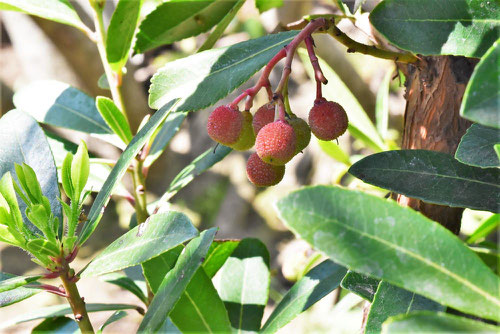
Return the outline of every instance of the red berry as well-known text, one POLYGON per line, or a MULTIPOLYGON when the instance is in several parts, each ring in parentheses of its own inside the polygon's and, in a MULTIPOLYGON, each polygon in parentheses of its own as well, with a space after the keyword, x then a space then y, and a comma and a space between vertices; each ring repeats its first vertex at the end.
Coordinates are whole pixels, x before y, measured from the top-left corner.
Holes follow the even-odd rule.
POLYGON ((285 121, 278 120, 278 121, 268 124, 261 129, 258 134, 256 140, 256 149, 258 156, 265 162, 274 165, 283 165, 292 159, 295 154, 296 142, 296 137, 292 126, 285 121))
POLYGON ((346 113, 342 106, 335 102, 328 101, 323 98, 316 100, 309 114, 309 125, 313 134, 319 139, 327 141, 335 139, 342 135, 346 130, 348 126, 348 118, 346 113))
POLYGON ((249 158, 247 162, 247 168, 246 168, 248 179, 255 185, 259 187, 263 187, 275 185, 281 181, 284 175, 285 171, 285 166, 277 166, 268 164, 261 160, 257 154, 253 153, 249 158))
POLYGON ((228 105, 223 105, 216 108, 209 116, 207 124, 207 131, 209 136, 215 141, 221 144, 228 146, 236 143, 240 137, 240 134, 243 128, 244 118, 241 112, 236 107, 232 107, 228 105))
POLYGON ((255 136, 252 125, 252 114, 248 111, 242 111, 243 119, 243 126, 239 136, 238 141, 234 144, 229 147, 239 151, 244 151, 249 149, 254 146, 255 140, 255 136))
POLYGON ((274 122, 275 114, 275 106, 271 103, 267 103, 259 108, 255 113, 253 117, 253 121, 252 123, 255 135, 257 135, 261 128, 270 123, 274 122))
POLYGON ((294 117, 287 121, 293 127, 296 137, 296 147, 295 154, 297 154, 307 147, 310 141, 311 137, 311 131, 307 123, 303 119, 296 117, 294 117))

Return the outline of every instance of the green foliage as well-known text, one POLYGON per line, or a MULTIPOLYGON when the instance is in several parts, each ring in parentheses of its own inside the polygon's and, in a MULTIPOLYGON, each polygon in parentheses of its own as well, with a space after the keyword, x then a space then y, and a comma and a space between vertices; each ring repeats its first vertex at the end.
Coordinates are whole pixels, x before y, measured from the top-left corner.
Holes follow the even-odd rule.
POLYGON ((430 0, 387 0, 380 3, 370 14, 370 23, 390 42, 400 48, 415 53, 426 55, 452 55, 472 57, 481 57, 493 42, 500 37, 500 4, 496 1, 470 0, 442 0, 438 1, 430 0))
POLYGON ((180 254, 184 248, 183 245, 179 245, 163 253, 162 254, 147 261, 142 264, 143 273, 149 287, 153 293, 156 293, 163 280, 168 272, 174 267, 177 260, 180 254))
POLYGON ((500 167, 500 161, 495 151, 494 147, 500 140, 499 133, 497 129, 487 127, 477 124, 473 124, 467 131, 467 132, 462 138, 455 154, 455 158, 461 162, 470 165, 483 168, 492 167, 500 167))
POLYGON ((124 275, 116 273, 112 273, 102 277, 105 282, 116 285, 130 292, 140 299, 143 303, 148 304, 147 298, 141 288, 130 278, 124 275))
POLYGON ((118 310, 120 311, 115 311, 105 322, 99 329, 97 332, 97 334, 101 334, 103 332, 104 328, 111 324, 112 323, 117 321, 127 316, 127 313, 124 311, 118 310))
POLYGON ((3 273, 1 273, 2 277, 2 279, 0 282, 0 293, 3 292, 15 289, 22 286, 26 285, 37 280, 41 278, 41 276, 15 276, 3 273), (8 277, 11 276, 13 277, 8 277))
POLYGON ((202 266, 206 274, 212 279, 237 247, 241 241, 237 240, 215 240, 211 245, 208 251, 205 259, 202 266))
MULTIPOLYGON (((110 128, 112 129, 115 134, 117 134, 124 143, 127 144, 131 141, 132 137, 132 133, 129 125, 127 120, 122 112, 118 108, 110 98, 98 96, 96 100, 96 105, 97 109, 110 128)), ((129 1, 121 1, 124 2, 131 2, 129 1)))
POLYGON ((481 224, 466 241, 467 243, 471 244, 475 243, 485 237, 492 232, 499 226, 500 222, 500 215, 498 214, 493 214, 488 218, 484 220, 481 224))
MULTIPOLYGON (((11 289, 0 292, 0 308, 19 302, 32 296, 36 294, 41 290, 33 288, 28 288, 24 286, 19 286, 16 288, 11 289)), ((14 282, 25 281, 28 279, 26 277, 20 278, 8 273, 0 272, 0 286, 3 286, 3 289, 5 289, 14 282), (5 284, 2 283, 6 281, 10 282, 4 285, 5 284)), ((37 283, 32 280, 31 285, 37 285, 37 283)))
POLYGON ((341 147, 339 145, 332 141, 327 141, 319 140, 318 138, 318 142, 321 149, 328 155, 332 158, 346 165, 347 166, 351 166, 351 163, 349 155, 343 151, 341 147))
POLYGON ((499 317, 497 310, 500 305, 499 278, 470 250, 457 237, 440 225, 409 209, 401 207, 394 202, 385 200, 359 192, 333 187, 318 186, 306 188, 292 193, 278 202, 278 210, 283 220, 293 232, 330 257, 335 261, 355 271, 384 280, 395 285, 461 311, 497 321, 499 317), (416 241, 426 240, 425 244, 416 241))
POLYGON ((341 283, 341 287, 350 291, 358 295, 368 301, 372 302, 375 294, 379 285, 380 281, 377 279, 349 270, 343 279, 341 283))
POLYGON ((255 0, 255 4, 260 13, 262 13, 273 8, 279 7, 283 6, 283 0, 255 0))
POLYGON ((53 334, 76 334, 80 332, 77 323, 72 319, 62 316, 58 316, 60 317, 47 318, 36 326, 32 331, 32 334, 41 334, 49 332, 53 334))

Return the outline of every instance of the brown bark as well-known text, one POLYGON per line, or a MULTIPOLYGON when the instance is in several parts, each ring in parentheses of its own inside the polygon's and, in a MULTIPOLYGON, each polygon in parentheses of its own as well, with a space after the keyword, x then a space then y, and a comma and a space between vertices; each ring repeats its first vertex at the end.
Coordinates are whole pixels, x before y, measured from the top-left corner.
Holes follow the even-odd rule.
MULTIPOLYGON (((406 76, 406 96, 407 101, 402 144, 402 149, 422 149, 431 150, 454 154, 461 138, 465 133, 470 123, 458 115, 465 88, 475 65, 478 61, 462 57, 444 56, 437 57, 425 57, 415 65, 411 64, 407 65, 402 69, 406 76)), ((421 212, 431 219, 438 222, 456 234, 459 233, 463 209, 426 203, 416 199, 408 198, 402 195, 398 195, 398 203, 407 205, 421 212)))

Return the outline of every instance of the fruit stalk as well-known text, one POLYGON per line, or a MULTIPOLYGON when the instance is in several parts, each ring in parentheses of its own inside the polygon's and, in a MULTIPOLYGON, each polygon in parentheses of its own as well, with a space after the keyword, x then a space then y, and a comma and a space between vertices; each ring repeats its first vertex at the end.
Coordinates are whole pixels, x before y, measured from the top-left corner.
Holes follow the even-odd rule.
POLYGON ((328 80, 325 78, 323 73, 320 67, 319 62, 314 50, 314 41, 311 35, 306 37, 305 42, 310 60, 314 71, 317 90, 316 88, 316 99, 322 98, 322 84, 327 84, 328 80))

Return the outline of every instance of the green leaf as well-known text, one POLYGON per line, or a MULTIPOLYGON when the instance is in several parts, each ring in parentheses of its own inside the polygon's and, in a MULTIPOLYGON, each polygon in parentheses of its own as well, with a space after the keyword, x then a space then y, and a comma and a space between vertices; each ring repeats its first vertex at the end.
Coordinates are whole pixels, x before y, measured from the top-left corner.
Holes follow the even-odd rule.
POLYGON ((259 11, 261 13, 262 13, 273 8, 281 7, 283 4, 283 0, 255 0, 255 5, 259 11))
MULTIPOLYGON (((498 87, 498 78, 500 75, 500 40, 497 40, 486 53, 476 66, 464 93, 460 111, 460 116, 481 124, 499 129, 500 127, 500 119, 498 114, 498 110, 500 103, 500 93, 498 87)), ((500 7, 498 3, 492 1, 493 6, 500 7)), ((497 11, 496 18, 500 17, 499 9, 497 11)), ((497 27, 497 35, 500 30, 497 27)))
POLYGON ((38 122, 58 127, 66 128, 87 133, 100 134, 114 134, 108 126, 96 108, 94 99, 81 91, 67 84, 56 81, 37 81, 24 87, 15 93, 13 100, 16 107, 34 117, 38 122))
MULTIPOLYGON (((0 308, 19 302, 32 296, 36 294, 42 290, 31 288, 27 288, 22 286, 11 290, 0 292, 0 308)), ((17 277, 16 276, 8 273, 0 272, 0 286, 3 281, 10 280, 17 277)))
POLYGON ((85 142, 81 141, 77 151, 72 160, 71 167, 71 179, 73 187, 73 200, 78 203, 80 202, 80 196, 84 189, 87 182, 90 170, 89 159, 87 148, 85 142))
POLYGON ((153 162, 157 160, 167 147, 173 137, 179 130, 183 122, 187 115, 187 113, 183 112, 171 112, 167 117, 157 133, 154 137, 153 143, 152 143, 148 154, 144 162, 145 167, 151 166, 153 162))
POLYGON ((500 279, 458 238, 442 226, 408 208, 402 207, 392 200, 387 200, 363 193, 334 187, 318 186, 303 189, 292 193, 278 202, 278 211, 284 222, 293 232, 330 257, 336 262, 362 274, 385 280, 390 283, 461 311, 497 321, 500 317, 498 310, 500 303, 500 279))
POLYGON ((231 332, 231 328, 227 312, 221 299, 212 283, 211 279, 205 272, 201 266, 193 276, 186 289, 175 305, 170 314, 170 318, 180 331, 184 333, 190 332, 207 333, 227 333, 231 332))
POLYGON ((168 2, 163 3, 157 7, 141 22, 134 47, 135 53, 143 53, 148 50, 159 46, 172 43, 188 37, 195 36, 208 30, 221 21, 226 14, 235 4, 237 0, 197 0, 193 1, 177 0, 173 0, 168 2))
POLYGON ((324 152, 332 158, 346 165, 347 166, 351 166, 351 163, 349 155, 345 153, 339 145, 332 141, 324 141, 317 139, 318 143, 320 147, 323 151, 324 152))
POLYGON ((366 0, 342 0, 345 4, 351 13, 356 13, 357 11, 366 0))
POLYGON ((36 281, 42 277, 43 276, 37 275, 39 276, 16 276, 4 273, 0 273, 1 280, 0 283, 0 293, 3 292, 15 289, 30 283, 36 281), (12 276, 13 277, 8 277, 8 276, 12 276))
POLYGON ((499 144, 495 144, 494 147, 494 149, 496 153, 498 158, 500 159, 500 142, 499 144))
POLYGON ((179 245, 163 253, 147 261, 142 264, 143 272, 148 285, 153 293, 156 293, 166 275, 175 265, 180 254, 184 248, 183 245, 179 245))
POLYGON ((346 275, 343 279, 341 283, 341 287, 350 291, 370 302, 372 302, 380 282, 379 280, 374 278, 357 273, 353 271, 349 270, 346 275))
POLYGON ((40 323, 32 330, 31 334, 44 334, 48 333, 55 334, 76 334, 80 332, 78 325, 74 320, 63 316, 61 317, 47 318, 40 323))
POLYGON ((99 78, 97 84, 99 88, 103 89, 110 90, 109 82, 108 81, 106 75, 106 73, 103 73, 99 78))
POLYGON ((393 317, 384 323, 383 328, 383 333, 387 334, 440 333, 473 333, 478 334, 480 333, 487 334, 499 333, 500 328, 483 322, 471 320, 464 317, 448 314, 422 311, 421 312, 393 317))
POLYGON ((241 242, 238 240, 215 240, 211 245, 202 266, 206 274, 212 279, 218 271, 224 264, 239 244, 241 242))
MULTIPOLYGON (((35 310, 29 311, 19 316, 13 318, 0 324, 0 329, 4 329, 11 326, 21 323, 38 319, 57 317, 66 315, 73 314, 73 312, 70 306, 66 304, 56 305, 47 307, 39 308, 35 310)), ((131 309, 135 309, 139 308, 135 305, 125 304, 105 304, 95 303, 91 304, 87 303, 86 306, 87 312, 93 312, 110 311, 131 309)))
MULTIPOLYGON (((124 115, 118 108, 111 99, 106 97, 100 96, 96 100, 96 106, 99 112, 113 132, 119 136, 126 145, 132 140, 132 133, 129 125, 124 115)), ((122 1, 120 2, 136 2, 134 1, 122 1)))
POLYGON ((186 186, 197 176, 201 174, 228 155, 232 150, 232 149, 222 145, 218 145, 215 149, 210 148, 194 160, 181 171, 173 180, 170 184, 169 187, 159 201, 160 203, 167 202, 179 191, 186 186))
POLYGON ((31 253, 35 254, 40 253, 51 256, 56 257, 60 256, 61 254, 61 250, 54 244, 44 239, 36 239, 29 242, 28 241, 27 247, 30 251, 31 253))
POLYGON ((312 269, 296 283, 292 287, 276 307, 260 331, 264 333, 274 333, 297 316, 327 295, 339 286, 342 279, 347 272, 346 268, 340 266, 329 260, 326 260, 312 269))
POLYGON ((102 215, 103 208, 109 200, 111 193, 126 171, 131 162, 135 157, 157 128, 167 116, 171 110, 176 104, 178 100, 173 100, 156 112, 140 130, 130 143, 122 154, 104 183, 92 206, 88 215, 88 220, 83 227, 79 237, 79 245, 83 244, 88 239, 95 229, 102 215))
POLYGON ((481 57, 492 43, 499 38, 500 33, 498 28, 500 24, 500 4, 496 1, 472 0, 442 0, 438 1, 430 0, 387 0, 380 3, 370 14, 370 23, 390 42, 400 48, 411 52, 426 55, 460 55, 468 57, 481 57))
POLYGON ((78 15, 68 0, 0 0, 0 10, 14 10, 23 12, 30 15, 34 15, 43 18, 61 23, 73 26, 81 30, 86 30, 85 26, 81 21, 78 15))
POLYGON ((172 211, 167 213, 162 213, 151 216, 146 222, 137 226, 123 235, 112 243, 95 258, 91 262, 82 274, 82 277, 94 276, 119 270, 142 263, 198 235, 197 231, 193 226, 188 218, 184 214, 172 211))
POLYGON ((238 332, 245 331, 259 331, 264 310, 268 300, 270 276, 269 265, 269 254, 266 247, 259 239, 247 238, 242 240, 220 270, 217 290, 227 309, 232 328, 238 332))
POLYGON ((382 323, 390 317, 400 314, 407 314, 414 311, 426 310, 433 311, 444 311, 445 307, 426 298, 416 294, 392 285, 384 281, 382 281, 379 285, 369 311, 365 329, 365 334, 380 333, 382 329, 382 323))
MULTIPOLYGON (((369 147, 378 152, 386 149, 386 146, 376 129, 357 99, 332 68, 322 59, 318 57, 320 66, 325 76, 328 80, 328 84, 323 89, 323 95, 327 100, 340 102, 348 115, 349 122, 348 131, 356 138, 363 141, 369 147)), ((298 53, 309 77, 314 80, 314 71, 311 64, 306 49, 300 48, 298 53)))
POLYGON ((500 142, 499 130, 487 127, 477 124, 473 124, 467 131, 467 132, 462 138, 455 154, 455 158, 461 162, 470 165, 483 168, 492 167, 500 167, 500 162, 494 148, 494 145, 500 142))
POLYGON ((498 181, 500 177, 500 171, 495 168, 484 169, 463 164, 457 161, 450 155, 440 152, 421 150, 401 150, 384 152, 371 155, 357 162, 349 169, 349 173, 368 183, 411 197, 420 199, 427 202, 457 207, 466 207, 480 210, 499 211, 500 195, 498 181))
POLYGON ((246 81, 270 60, 273 56, 293 39, 298 32, 292 31, 267 36, 243 42, 227 47, 209 50, 190 56, 170 62, 163 67, 152 77, 150 91, 149 102, 150 108, 157 109, 173 98, 182 98, 176 111, 196 111, 212 105, 227 95, 246 81))
POLYGON ((192 240, 185 248, 179 257, 174 268, 167 273, 149 307, 139 327, 138 331, 143 331, 147 333, 158 331, 165 322, 170 312, 183 293, 192 277, 200 266, 216 233, 216 229, 214 228, 201 232, 200 236, 192 240))
POLYGON ((224 32, 228 25, 229 25, 245 2, 245 0, 237 0, 234 5, 227 13, 221 21, 217 24, 216 28, 212 31, 203 44, 198 50, 197 52, 201 52, 212 48, 220 37, 224 32))
POLYGON ((131 44, 138 22, 143 0, 136 0, 132 1, 128 0, 120 0, 117 5, 110 22, 107 33, 106 42, 106 52, 107 60, 111 67, 115 71, 120 71, 125 64, 129 55, 131 44))
POLYGON ((387 134, 389 118, 389 89, 392 76, 394 72, 394 68, 392 66, 386 73, 381 83, 377 92, 375 111, 376 121, 376 127, 378 132, 382 138, 386 138, 387 134))
MULTIPOLYGON (((20 110, 14 109, 5 114, 0 120, 0 141, 3 145, 0 149, 0 177, 9 172, 15 176, 15 163, 20 164, 25 163, 32 168, 40 181, 41 188, 43 193, 49 200, 52 213, 62 222, 62 211, 61 206, 58 200, 60 196, 56 170, 51 152, 43 131, 35 120, 30 116, 20 110)), ((21 213, 25 217, 26 204, 20 200, 19 205, 21 213)), ((35 231, 36 229, 32 224, 25 219, 26 226, 35 231)))
POLYGON ((500 215, 498 214, 493 214, 482 222, 480 226, 472 233, 466 241, 469 245, 475 243, 481 239, 485 237, 495 230, 500 224, 500 215))
POLYGON ((102 279, 106 282, 116 285, 130 292, 140 299, 143 302, 147 305, 147 298, 139 286, 130 278, 124 275, 116 273, 106 274, 102 279))
POLYGON ((121 311, 121 310, 113 313, 98 330, 97 333, 100 334, 103 332, 104 328, 111 324, 112 323, 117 321, 127 316, 127 314, 125 311, 121 311))

